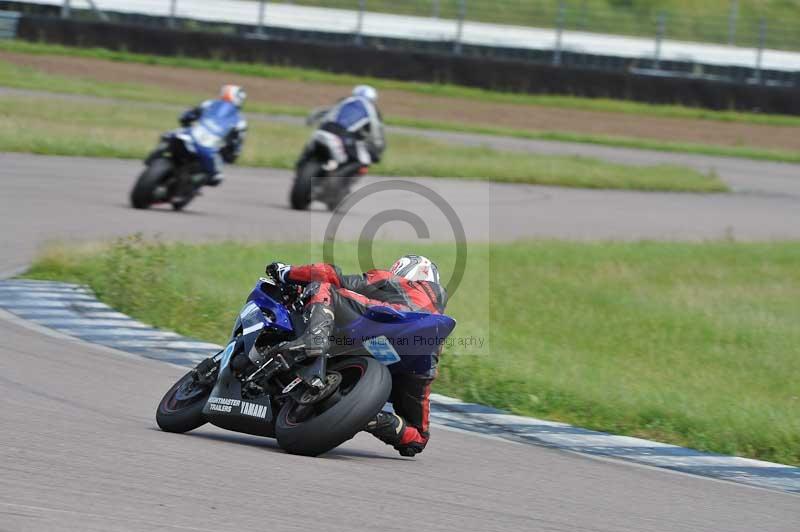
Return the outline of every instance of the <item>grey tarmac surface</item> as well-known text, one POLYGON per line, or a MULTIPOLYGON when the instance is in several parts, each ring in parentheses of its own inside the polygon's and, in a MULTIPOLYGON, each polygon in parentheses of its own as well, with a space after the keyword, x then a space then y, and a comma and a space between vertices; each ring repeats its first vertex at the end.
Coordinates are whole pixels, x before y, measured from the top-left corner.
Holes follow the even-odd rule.
MULTIPOLYGON (((433 240, 453 241, 453 230, 438 205, 431 202, 431 190, 445 199, 463 223, 467 241, 505 241, 533 237, 579 239, 661 239, 694 240, 729 238, 748 240, 800 238, 800 174, 795 166, 751 162, 754 174, 737 178, 736 170, 746 174, 748 168, 732 166, 730 176, 749 191, 726 194, 699 194, 573 189, 446 179, 399 180, 423 187, 422 194, 395 190, 390 179, 368 176, 358 186, 379 185, 390 188, 359 201, 343 219, 337 238, 356 239, 367 222, 388 208, 406 210, 418 215, 427 225, 433 240), (762 184, 769 181, 769 191, 762 184)), ((286 207, 291 178, 289 171, 228 167, 228 180, 218 189, 208 189, 180 216, 165 207, 141 212, 127 207, 129 189, 142 166, 140 161, 39 156, 0 153, 0 208, 6 230, 0 232, 0 250, 11 250, 3 264, 9 270, 26 266, 44 242, 55 240, 99 240, 136 231, 169 239, 307 240, 322 241, 332 216, 319 204, 312 212, 295 212, 286 207)), ((410 224, 397 221, 383 225, 377 232, 379 238, 418 240, 410 224)))
MULTIPOLYGON (((749 159, 607 146, 584 143, 527 139, 504 136, 444 131, 409 127, 388 126, 389 132, 422 137, 462 146, 484 146, 499 150, 536 154, 592 157, 609 162, 632 165, 649 165, 666 164, 690 167, 704 173, 715 172, 736 192, 767 196, 800 197, 800 164, 753 160, 749 159)), ((182 108, 176 105, 152 102, 146 102, 26 89, 17 89, 0 86, 0 96, 16 96, 86 102, 120 103, 152 110, 178 113, 182 108)), ((304 125, 304 119, 296 116, 246 113, 248 119, 297 125, 304 125)))
POLYGON ((272 441, 206 427, 185 435, 164 434, 156 429, 153 416, 159 396, 185 371, 163 363, 126 356, 77 341, 53 338, 0 318, 0 530, 5 532, 52 531, 270 530, 381 531, 575 531, 634 532, 663 531, 796 531, 800 497, 658 470, 584 458, 546 448, 510 443, 436 428, 430 447, 417 459, 403 459, 369 436, 361 435, 325 457, 315 459, 286 455, 272 441))
MULTIPOLYGON (((403 459, 369 436, 360 436, 324 458, 312 459, 285 455, 271 441, 206 427, 186 436, 161 433, 154 427, 154 409, 161 395, 184 370, 50 334, 0 314, 0 515, 0 531, 301 530, 382 530, 483 531, 506 530, 583 531, 795 531, 800 520, 800 497, 611 461, 590 459, 545 448, 517 444, 436 428, 430 447, 416 460, 403 459)), ((128 161, 57 158, 2 154, 0 158, 0 273, 22 268, 46 240, 86 241, 140 231, 170 239, 204 240, 234 237, 245 240, 318 238, 331 216, 325 212, 295 213, 285 209, 289 173, 247 169, 230 171, 230 182, 200 198, 186 214, 162 210, 140 213, 126 207, 126 194, 140 163, 128 161)), ((664 213, 711 206, 732 199, 755 220, 776 209, 774 203, 752 208, 750 196, 707 196, 615 194, 440 180, 420 180, 448 198, 463 219, 469 239, 510 238, 536 234, 582 238, 617 234, 631 239, 652 216, 620 224, 613 220, 648 200, 638 213, 665 203, 664 213)), ((388 200, 393 207, 406 207, 434 217, 427 200, 397 192, 388 200)), ((354 236, 378 207, 360 204, 353 209, 353 226, 343 225, 342 236, 354 236)), ((697 227, 666 222, 655 235, 670 237, 669 229, 684 228, 683 236, 695 239, 697 227)), ((384 238, 413 237, 408 228, 386 226, 384 238)), ((433 224, 431 238, 449 238, 448 232, 433 224)))

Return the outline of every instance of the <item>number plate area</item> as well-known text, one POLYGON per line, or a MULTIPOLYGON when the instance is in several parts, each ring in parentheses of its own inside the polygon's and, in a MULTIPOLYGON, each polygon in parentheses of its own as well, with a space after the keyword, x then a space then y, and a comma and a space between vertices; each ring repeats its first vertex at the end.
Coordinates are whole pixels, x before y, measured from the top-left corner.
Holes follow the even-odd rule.
POLYGON ((391 344, 387 337, 383 336, 379 336, 364 341, 363 344, 364 348, 378 361, 387 366, 400 361, 400 357, 399 355, 391 344))

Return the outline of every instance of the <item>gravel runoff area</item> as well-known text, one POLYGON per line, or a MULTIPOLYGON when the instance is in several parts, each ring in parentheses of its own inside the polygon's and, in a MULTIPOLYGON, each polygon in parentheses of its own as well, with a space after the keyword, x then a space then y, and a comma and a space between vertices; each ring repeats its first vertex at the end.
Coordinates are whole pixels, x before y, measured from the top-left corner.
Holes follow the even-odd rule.
MULTIPOLYGON (((468 99, 457 99, 397 90, 382 90, 380 106, 386 115, 420 120, 464 123, 474 125, 541 131, 552 131, 726 146, 743 146, 768 149, 800 150, 800 128, 706 120, 654 117, 641 115, 501 103, 468 99)), ((325 105, 347 94, 348 87, 338 84, 281 80, 200 70, 117 62, 87 58, 28 54, 0 51, 0 60, 63 76, 72 76, 109 82, 143 84, 199 94, 215 94, 222 82, 244 84, 253 100, 275 105, 309 107, 325 105)))

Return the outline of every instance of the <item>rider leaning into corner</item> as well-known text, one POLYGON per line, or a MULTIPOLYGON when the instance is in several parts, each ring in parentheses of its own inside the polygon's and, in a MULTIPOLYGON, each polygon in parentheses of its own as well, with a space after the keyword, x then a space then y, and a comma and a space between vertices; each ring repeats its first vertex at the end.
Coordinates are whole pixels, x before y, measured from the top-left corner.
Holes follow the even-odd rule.
POLYGON ((208 166, 212 169, 208 172, 206 184, 217 187, 224 179, 222 172, 223 162, 233 164, 240 154, 244 143, 247 127, 247 123, 240 111, 247 97, 246 93, 242 87, 228 84, 221 87, 219 98, 205 101, 198 106, 186 110, 179 118, 180 123, 184 128, 196 122, 207 124, 212 128, 212 133, 222 139, 222 146, 214 155, 208 166), (231 124, 223 130, 218 130, 220 123, 231 124))
POLYGON ((338 146, 339 149, 332 150, 337 168, 324 168, 329 172, 338 169, 338 175, 350 177, 357 174, 361 168, 379 162, 386 146, 381 115, 377 107, 378 92, 373 87, 366 85, 357 85, 350 96, 339 101, 332 107, 315 110, 307 119, 307 124, 318 126, 312 136, 310 144, 317 140, 329 146, 338 146))
MULTIPOLYGON (((277 262, 267 265, 267 273, 278 282, 304 286, 304 318, 307 326, 304 335, 285 345, 286 349, 304 350, 307 356, 320 356, 328 351, 334 324, 346 325, 365 314, 370 307, 391 307, 397 310, 442 314, 447 302, 446 292, 439 282, 439 274, 436 265, 424 256, 407 255, 398 259, 389 270, 372 270, 359 275, 343 275, 337 267, 329 264, 316 264, 293 266, 277 262)), ((387 444, 391 445, 404 456, 413 456, 424 449, 429 439, 430 387, 437 375, 440 350, 429 355, 432 359, 431 370, 424 374, 394 374, 390 399, 395 413, 381 411, 366 425, 365 430, 387 444)))

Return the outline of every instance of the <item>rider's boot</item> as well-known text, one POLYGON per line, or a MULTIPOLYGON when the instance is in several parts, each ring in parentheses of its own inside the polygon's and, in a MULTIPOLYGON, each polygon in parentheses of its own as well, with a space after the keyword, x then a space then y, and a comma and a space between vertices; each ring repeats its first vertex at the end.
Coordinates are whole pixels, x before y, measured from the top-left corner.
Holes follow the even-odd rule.
POLYGON ((299 337, 283 346, 284 350, 305 354, 306 357, 319 356, 326 354, 329 350, 332 330, 334 325, 334 313, 330 306, 320 303, 314 303, 306 307, 304 311, 304 318, 307 325, 304 333, 299 337))
POLYGON ((421 452, 422 452, 428 439, 424 437, 414 428, 409 426, 405 420, 393 412, 380 411, 363 429, 385 443, 392 446, 403 456, 412 457, 421 452))
POLYGON ((206 182, 207 185, 210 186, 215 187, 219 185, 223 182, 224 178, 223 174, 221 172, 217 172, 214 174, 209 176, 206 182))

